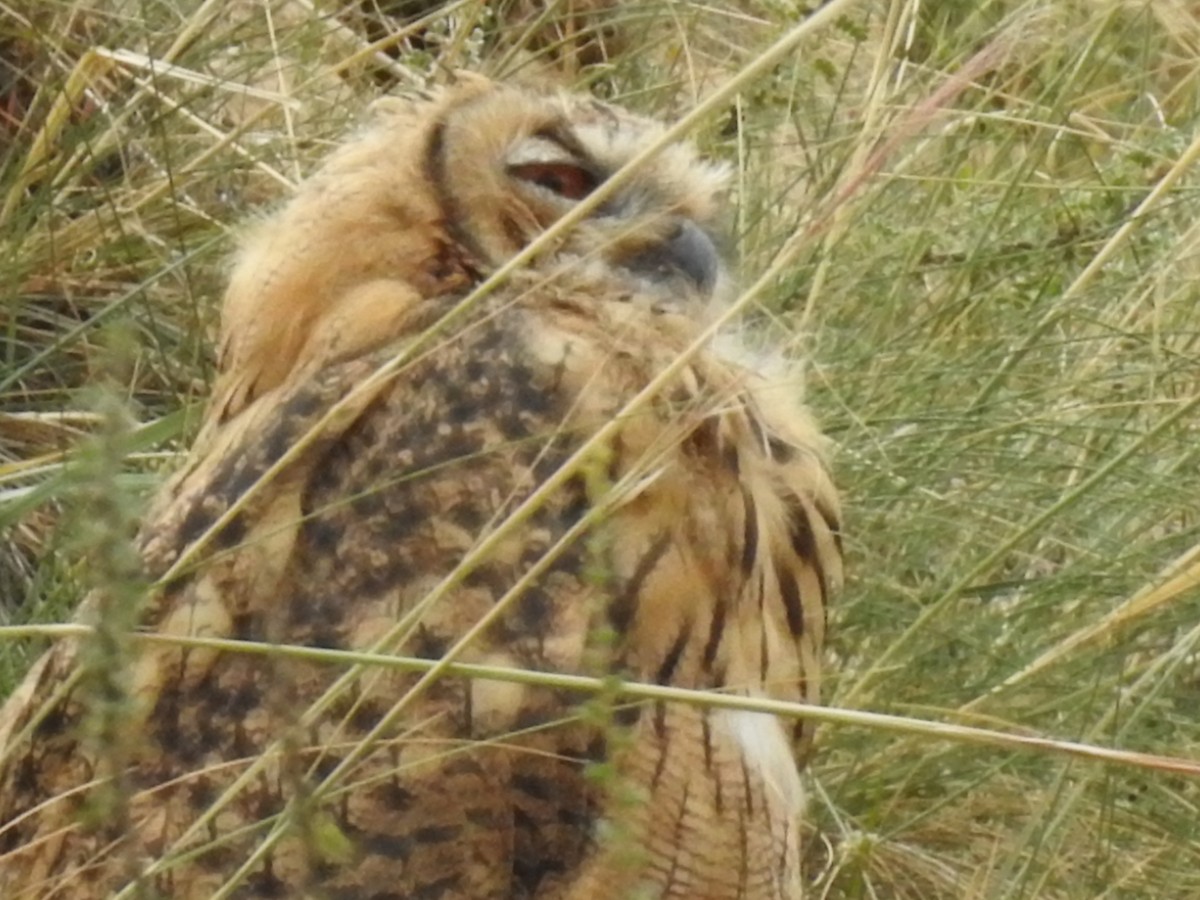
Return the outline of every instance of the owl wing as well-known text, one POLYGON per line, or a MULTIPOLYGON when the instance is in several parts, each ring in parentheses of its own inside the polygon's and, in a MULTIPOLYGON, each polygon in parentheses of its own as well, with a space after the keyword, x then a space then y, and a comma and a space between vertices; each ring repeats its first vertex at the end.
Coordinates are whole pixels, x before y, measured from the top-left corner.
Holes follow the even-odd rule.
MULTIPOLYGON (((541 721, 561 703, 495 683, 442 679, 393 723, 384 721, 417 680, 414 674, 370 669, 331 692, 342 671, 333 666, 259 654, 157 644, 140 644, 129 669, 129 800, 125 831, 79 820, 106 751, 78 739, 87 711, 72 681, 79 651, 67 642, 50 651, 5 707, 2 718, 9 737, 0 769, 0 868, 8 896, 108 896, 129 874, 130 859, 143 863, 172 852, 183 857, 158 869, 153 884, 170 897, 208 897, 238 867, 285 808, 300 817, 245 880, 253 896, 289 895, 312 886, 345 897, 368 896, 385 884, 402 896, 510 897, 514 842, 569 841, 531 801, 518 828, 509 792, 512 748, 478 746, 478 739, 541 721), (318 801, 303 801, 372 732, 373 744, 318 801)), ((160 498, 140 540, 149 576, 160 581, 147 604, 142 627, 157 633, 349 650, 374 647, 390 635, 390 651, 439 658, 584 511, 581 495, 569 489, 543 506, 437 604, 417 615, 422 599, 565 457, 559 442, 564 411, 550 383, 515 354, 512 320, 485 322, 389 379, 371 380, 394 349, 331 365, 258 399, 210 436, 203 452, 160 498)), ((514 611, 464 658, 534 668, 577 668, 590 608, 577 554, 567 554, 524 594, 514 611)))

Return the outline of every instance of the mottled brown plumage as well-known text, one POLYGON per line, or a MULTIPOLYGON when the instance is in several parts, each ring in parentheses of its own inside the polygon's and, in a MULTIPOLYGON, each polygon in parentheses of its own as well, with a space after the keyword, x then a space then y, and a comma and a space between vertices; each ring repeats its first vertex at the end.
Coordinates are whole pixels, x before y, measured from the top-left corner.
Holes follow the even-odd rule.
MULTIPOLYGON (((207 423, 188 463, 155 500, 139 540, 148 575, 157 581, 142 618, 146 631, 441 658, 549 551, 554 558, 461 653, 462 662, 602 675, 794 700, 817 700, 825 598, 841 579, 837 500, 793 379, 767 378, 712 351, 701 352, 519 521, 509 516, 695 339, 724 281, 711 238, 721 176, 685 147, 671 147, 540 258, 492 292, 442 336, 417 348, 413 339, 660 132, 654 124, 591 100, 467 79, 430 96, 386 103, 373 128, 338 151, 285 208, 248 236, 225 300, 220 373, 207 423), (460 563, 499 529, 499 540, 464 572, 460 563)), ((278 897, 606 900, 623 897, 776 900, 800 896, 798 760, 808 732, 764 715, 665 703, 617 706, 610 719, 568 691, 446 676, 409 698, 419 675, 371 666, 344 679, 347 667, 289 657, 140 642, 131 664, 126 821, 80 822, 90 780, 105 770, 105 748, 78 739, 84 696, 71 680, 79 647, 63 642, 45 655, 0 714, 0 878, 6 898, 108 897, 139 872, 148 897, 278 897), (252 856, 281 812, 291 827, 263 853, 252 856)))

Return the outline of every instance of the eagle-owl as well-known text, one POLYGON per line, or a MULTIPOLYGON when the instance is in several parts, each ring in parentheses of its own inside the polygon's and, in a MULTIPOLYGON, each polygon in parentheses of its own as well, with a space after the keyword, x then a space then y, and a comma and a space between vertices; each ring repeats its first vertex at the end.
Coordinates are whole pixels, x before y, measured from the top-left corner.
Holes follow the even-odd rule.
MULTIPOLYGON (((532 262, 462 311, 459 301, 662 133, 662 126, 586 97, 462 76, 450 87, 380 102, 373 126, 336 151, 283 209, 247 234, 225 297, 216 391, 190 459, 153 502, 137 542, 152 586, 139 620, 143 632, 439 659, 510 594, 502 610, 461 649, 459 662, 588 675, 799 701, 817 700, 825 600, 841 579, 838 500, 823 461, 823 441, 799 401, 795 381, 756 373, 748 355, 703 349, 637 409, 613 419, 700 334, 731 283, 715 237, 724 174, 685 145, 670 145, 532 262), (555 474, 602 427, 611 430, 570 472, 555 474)), ((95 737, 78 642, 61 642, 43 656, 0 713, 0 876, 5 898, 230 897, 780 900, 799 897, 800 763, 808 729, 768 715, 679 703, 590 700, 559 687, 443 675, 410 694, 420 675, 407 670, 158 640, 132 642, 119 750, 95 737), (94 795, 115 783, 125 800, 96 816, 94 795)), ((90 596, 79 613, 87 622, 101 602, 90 596)))

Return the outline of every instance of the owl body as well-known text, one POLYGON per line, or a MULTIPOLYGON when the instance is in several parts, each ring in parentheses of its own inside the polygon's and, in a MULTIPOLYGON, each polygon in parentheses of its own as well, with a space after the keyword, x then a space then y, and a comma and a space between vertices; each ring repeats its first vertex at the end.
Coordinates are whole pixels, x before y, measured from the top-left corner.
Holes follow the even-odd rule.
MULTIPOLYGON (((464 312, 459 301, 647 143, 658 126, 589 99, 470 80, 385 110, 377 127, 336 153, 289 205, 250 236, 227 293, 217 393, 189 461, 155 500, 138 542, 154 588, 141 621, 150 633, 440 659, 459 643, 457 661, 545 672, 594 675, 792 700, 817 701, 825 599, 841 579, 837 498, 822 460, 822 440, 795 397, 795 389, 702 350, 634 410, 626 407, 693 343, 724 277, 710 236, 720 178, 683 147, 671 147, 547 253, 464 312), (455 323, 427 340, 425 329, 457 310, 455 323)), ((8 897, 101 898, 137 881, 153 897, 287 897, 596 900, 625 897, 784 900, 801 896, 799 758, 809 729, 764 714, 576 695, 564 689, 365 665, 356 670, 318 658, 156 642, 139 643, 128 673, 131 740, 120 771, 128 806, 111 824, 80 816, 106 766, 105 748, 80 737, 88 706, 73 680, 79 648, 62 642, 46 654, 0 713, 0 877, 8 897)))

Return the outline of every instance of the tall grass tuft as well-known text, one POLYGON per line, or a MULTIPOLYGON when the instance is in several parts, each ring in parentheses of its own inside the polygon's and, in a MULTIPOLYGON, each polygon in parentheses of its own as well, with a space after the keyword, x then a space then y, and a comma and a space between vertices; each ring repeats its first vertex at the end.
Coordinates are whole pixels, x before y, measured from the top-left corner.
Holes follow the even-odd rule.
MULTIPOLYGON (((786 247, 791 262, 741 325, 751 340, 808 360, 808 398, 837 444, 836 471, 846 496, 850 584, 832 612, 826 696, 831 706, 1140 753, 1105 761, 897 721, 825 723, 809 774, 812 822, 808 858, 812 896, 824 898, 1180 898, 1200 896, 1200 779, 1153 756, 1200 757, 1200 526, 1200 199, 1200 9, 1182 0, 848 1, 836 21, 747 83, 696 128, 695 139, 736 170, 729 225, 748 284, 786 247)), ((212 373, 211 343, 226 259, 242 224, 282 199, 378 96, 464 66, 504 77, 553 78, 665 119, 677 119, 743 72, 799 18, 792 0, 607 2, 389 3, 356 0, 0 0, 0 620, 14 625, 65 622, 84 585, 78 560, 88 554, 107 584, 139 589, 124 555, 135 502, 161 481, 191 437, 212 373), (134 348, 114 371, 104 336, 116 328, 134 348)), ((40 647, 9 633, 0 644, 0 691, 8 692, 40 647)), ((119 620, 97 648, 127 653, 119 620)))

